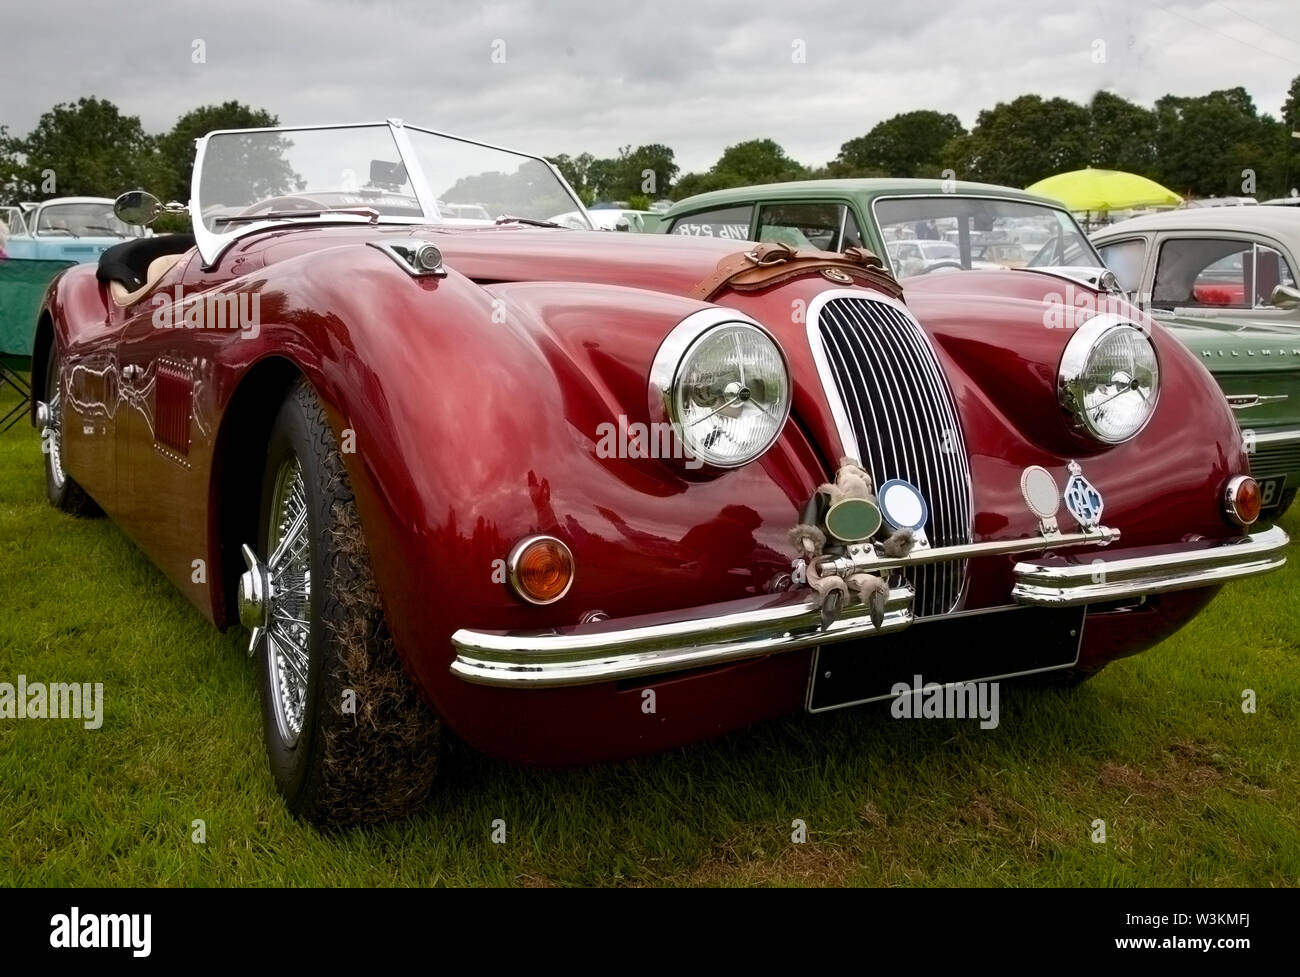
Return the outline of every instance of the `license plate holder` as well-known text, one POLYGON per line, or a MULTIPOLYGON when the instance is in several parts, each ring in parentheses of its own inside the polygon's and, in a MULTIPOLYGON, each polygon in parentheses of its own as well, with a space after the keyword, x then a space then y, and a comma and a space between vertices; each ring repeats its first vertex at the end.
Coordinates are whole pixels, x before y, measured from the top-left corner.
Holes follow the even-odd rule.
POLYGON ((955 614, 916 622, 903 631, 857 641, 816 647, 813 655, 806 702, 807 712, 822 712, 895 697, 891 689, 899 682, 911 688, 916 675, 925 683, 950 684, 1001 679, 1069 668, 1077 663, 1083 632, 1085 607, 1045 608, 1015 606, 955 614))
POLYGON ((1287 475, 1281 475, 1258 478, 1257 482, 1259 486, 1261 503, 1261 510, 1267 510, 1276 506, 1280 503, 1284 492, 1287 480, 1287 475))

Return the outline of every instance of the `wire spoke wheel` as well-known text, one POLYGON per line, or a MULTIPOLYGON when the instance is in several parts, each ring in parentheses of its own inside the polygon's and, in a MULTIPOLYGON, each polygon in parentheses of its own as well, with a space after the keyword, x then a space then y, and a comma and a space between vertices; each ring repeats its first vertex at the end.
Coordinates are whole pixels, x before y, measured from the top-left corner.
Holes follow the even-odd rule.
POLYGON ((274 783, 293 813, 321 824, 375 822, 417 810, 431 796, 437 769, 440 725, 409 679, 386 622, 350 480, 325 408, 309 384, 300 380, 288 392, 271 425, 261 476, 255 545, 240 546, 247 570, 240 575, 235 600, 240 622, 250 629, 249 653, 259 661, 264 739, 274 783))
POLYGON ((269 579, 265 650, 271 681, 275 718, 279 734, 286 747, 295 745, 302 731, 307 698, 311 629, 311 541, 302 468, 297 459, 290 457, 285 460, 278 471, 273 492, 266 567, 269 579))
POLYGON ((49 416, 47 426, 48 435, 46 440, 51 476, 56 489, 61 489, 64 485, 66 478, 62 462, 63 424, 63 402, 61 378, 56 365, 53 371, 53 384, 54 394, 48 402, 49 416))
MULTIPOLYGON (((68 423, 64 415, 68 411, 69 399, 64 389, 64 378, 68 368, 57 347, 51 346, 47 351, 45 374, 44 400, 36 402, 35 419, 40 430, 47 500, 56 508, 73 515, 86 516, 98 514, 100 510, 89 496, 68 472, 64 435, 68 423)), ((87 433, 95 431, 93 423, 87 433)))

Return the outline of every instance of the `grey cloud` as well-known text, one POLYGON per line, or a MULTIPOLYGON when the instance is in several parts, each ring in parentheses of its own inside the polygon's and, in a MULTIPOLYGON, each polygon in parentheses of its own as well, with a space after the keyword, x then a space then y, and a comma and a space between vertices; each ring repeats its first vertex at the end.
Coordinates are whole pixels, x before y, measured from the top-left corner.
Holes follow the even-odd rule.
POLYGON ((840 144, 897 112, 926 107, 953 112, 970 126, 979 110, 1026 92, 1084 100, 1103 87, 1147 104, 1165 93, 1192 94, 1243 84, 1262 110, 1277 114, 1291 78, 1300 73, 1300 44, 1261 26, 1285 30, 1292 21, 1291 0, 1168 3, 1159 8, 1112 0, 1094 3, 987 0, 966 3, 805 0, 796 5, 668 0, 633 3, 557 2, 453 3, 235 0, 111 6, 82 0, 46 0, 5 10, 5 84, 0 87, 0 122, 21 135, 54 103, 92 94, 111 99, 154 131, 165 131, 187 109, 232 98, 272 110, 286 123, 363 120, 396 115, 446 130, 543 153, 612 153, 621 145, 654 141, 673 145, 685 170, 707 167, 730 142, 770 135, 802 162, 820 164, 836 154, 840 144), (205 41, 207 63, 191 63, 193 40, 205 41), (807 63, 791 63, 792 42, 806 42, 807 63), (505 41, 506 63, 492 63, 492 43, 505 41), (1106 43, 1106 62, 1093 62, 1096 41, 1106 43))

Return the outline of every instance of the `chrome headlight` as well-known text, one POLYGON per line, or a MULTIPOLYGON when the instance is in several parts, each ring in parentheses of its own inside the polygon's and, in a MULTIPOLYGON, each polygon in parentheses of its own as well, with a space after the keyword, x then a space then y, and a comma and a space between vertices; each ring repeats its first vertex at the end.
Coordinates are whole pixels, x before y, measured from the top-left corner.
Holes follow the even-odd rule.
POLYGON ((688 316, 672 330, 659 349, 650 371, 649 398, 652 421, 669 423, 688 457, 715 467, 734 468, 756 459, 773 444, 785 423, 791 406, 791 381, 783 351, 766 330, 737 312, 723 309, 706 309, 688 316))
POLYGON ((1114 314, 1099 314, 1080 326, 1067 344, 1060 363, 1058 378, 1058 395, 1061 406, 1071 415, 1079 429, 1103 443, 1116 444, 1130 440, 1144 428, 1153 413, 1159 390, 1159 365, 1155 349, 1148 335, 1133 323, 1114 314))

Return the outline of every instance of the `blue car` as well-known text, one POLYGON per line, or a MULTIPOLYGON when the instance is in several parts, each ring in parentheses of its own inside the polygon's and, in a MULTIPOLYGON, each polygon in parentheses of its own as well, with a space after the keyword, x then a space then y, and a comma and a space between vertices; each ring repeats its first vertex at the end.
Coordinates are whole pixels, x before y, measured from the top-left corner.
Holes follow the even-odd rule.
POLYGON ((92 197, 64 197, 44 201, 24 214, 17 208, 0 208, 0 219, 6 226, 0 232, 0 248, 9 259, 28 260, 48 260, 78 263, 96 261, 104 250, 124 240, 143 236, 145 230, 120 222, 113 213, 113 199, 92 197))
POLYGON ((0 206, 0 356, 24 358, 30 355, 40 301, 47 285, 61 270, 74 264, 97 261, 106 249, 123 241, 145 236, 142 228, 125 224, 114 216, 112 199, 91 197, 64 197, 49 200, 26 208, 0 206))

